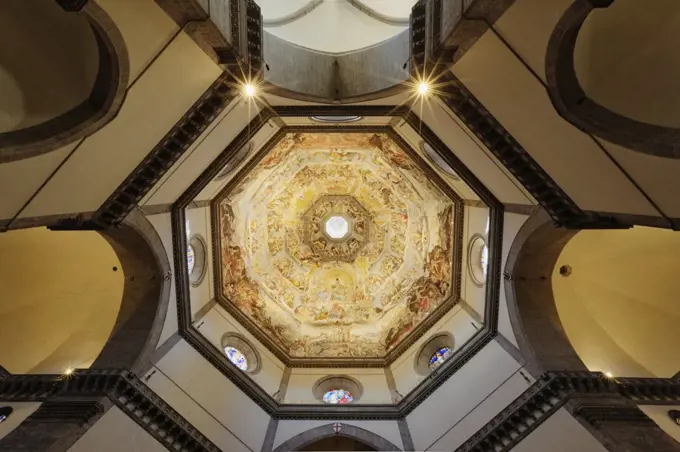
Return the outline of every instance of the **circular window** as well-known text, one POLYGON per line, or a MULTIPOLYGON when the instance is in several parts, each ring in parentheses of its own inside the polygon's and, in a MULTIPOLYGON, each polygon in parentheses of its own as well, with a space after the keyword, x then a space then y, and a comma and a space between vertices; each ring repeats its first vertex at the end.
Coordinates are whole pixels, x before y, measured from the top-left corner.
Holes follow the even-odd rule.
POLYGON ((426 157, 437 167, 454 180, 461 180, 457 174, 446 161, 442 158, 440 154, 433 149, 427 142, 421 141, 421 148, 426 157))
POLYGON ((428 375, 439 367, 449 358, 453 355, 455 349, 454 344, 454 338, 451 333, 446 332, 437 334, 429 339, 419 350, 417 354, 414 365, 416 372, 422 375, 428 375))
POLYGON ((325 226, 325 231, 328 236, 334 239, 342 239, 348 234, 349 230, 349 223, 344 217, 335 215, 337 216, 332 216, 326 221, 325 226))
POLYGON ((320 402, 331 404, 343 404, 356 403, 360 398, 363 393, 363 387, 358 381, 351 377, 343 375, 331 376, 324 377, 317 381, 313 388, 313 394, 320 402))
POLYGON ((314 121, 328 123, 341 123, 354 122, 363 119, 361 116, 353 116, 347 115, 349 116, 313 116, 310 118, 314 121))
POLYGON ((231 175, 233 171, 244 159, 254 148, 254 143, 250 141, 247 145, 238 150, 234 156, 229 160, 223 168, 221 172, 213 179, 216 181, 221 181, 227 178, 231 175))
POLYGON ((468 248, 468 265, 469 273, 474 284, 479 287, 483 286, 486 280, 488 266, 489 250, 484 237, 480 234, 475 234, 470 241, 468 248))
POLYGON ((430 357, 428 365, 430 370, 433 370, 440 366, 445 360, 449 358, 453 351, 452 348, 446 346, 440 348, 430 357))
POLYGON ((13 408, 8 406, 2 406, 4 407, 0 407, 0 423, 4 422, 12 413, 13 412, 13 408))
POLYGON ((260 371, 261 360, 256 348, 242 336, 240 334, 231 332, 224 335, 221 342, 223 349, 228 360, 239 369, 250 374, 254 374, 260 371))
POLYGON ((323 401, 330 404, 347 404, 352 402, 353 398, 350 392, 344 389, 333 389, 326 392, 323 397, 323 401))
POLYGON ((187 252, 187 257, 188 273, 191 275, 195 267, 195 251, 192 245, 188 245, 187 252))
POLYGON ((236 348, 231 346, 226 346, 225 351, 227 357, 232 363, 240 369, 244 371, 248 371, 248 362, 246 357, 241 351, 236 348))
POLYGON ((205 243, 202 237, 194 234, 189 241, 187 252, 187 261, 189 278, 192 286, 196 287, 201 283, 205 274, 207 256, 205 243))

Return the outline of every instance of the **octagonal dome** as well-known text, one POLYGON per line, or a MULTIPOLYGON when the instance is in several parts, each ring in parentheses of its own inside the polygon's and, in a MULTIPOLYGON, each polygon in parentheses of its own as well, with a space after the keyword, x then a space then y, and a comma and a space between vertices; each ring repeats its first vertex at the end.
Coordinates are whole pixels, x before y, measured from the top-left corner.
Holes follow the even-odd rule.
POLYGON ((269 341, 292 358, 342 357, 351 358, 382 358, 440 306, 454 298, 456 279, 453 274, 454 236, 456 201, 448 196, 435 184, 436 174, 426 172, 427 165, 418 161, 415 153, 406 154, 388 135, 371 133, 296 133, 287 134, 244 173, 236 177, 217 198, 218 243, 221 269, 218 285, 222 297, 240 311, 269 341))

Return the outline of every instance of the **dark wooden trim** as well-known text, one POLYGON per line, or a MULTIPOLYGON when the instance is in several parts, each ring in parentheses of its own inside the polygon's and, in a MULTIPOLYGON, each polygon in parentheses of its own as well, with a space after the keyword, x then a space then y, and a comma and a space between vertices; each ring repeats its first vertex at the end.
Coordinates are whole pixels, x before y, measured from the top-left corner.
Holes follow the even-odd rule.
MULTIPOLYGON (((168 203, 166 204, 148 205, 144 205, 139 207, 140 211, 146 216, 161 214, 166 213, 170 213, 172 209, 172 203, 168 203)), ((210 206, 211 202, 210 200, 200 200, 191 202, 186 208, 189 209, 201 208, 210 206)))

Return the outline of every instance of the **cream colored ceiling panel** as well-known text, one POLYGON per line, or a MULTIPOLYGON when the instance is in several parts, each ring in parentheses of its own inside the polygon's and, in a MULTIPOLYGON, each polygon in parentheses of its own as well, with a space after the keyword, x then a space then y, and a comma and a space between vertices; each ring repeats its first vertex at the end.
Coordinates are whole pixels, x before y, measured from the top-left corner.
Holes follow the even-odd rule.
POLYGON ((658 215, 654 208, 588 135, 584 134, 563 120, 554 109, 543 86, 502 43, 496 36, 487 31, 453 68, 454 73, 496 118, 525 148, 538 163, 582 209, 609 212, 651 215, 658 215))
POLYGON ((247 145, 236 153, 234 157, 234 163, 225 165, 215 179, 214 179, 199 193, 195 199, 197 201, 208 200, 214 198, 224 186, 238 174, 245 165, 269 140, 278 131, 278 129, 271 120, 268 124, 263 127, 252 137, 247 145))
POLYGON ((2 164, 0 168, 0 204, 0 221, 12 218, 19 213, 23 206, 48 178, 63 160, 76 146, 77 141, 57 150, 35 157, 2 164))
MULTIPOLYGON (((182 392, 187 395, 212 415, 211 417, 239 437, 240 441, 253 451, 260 449, 268 427, 270 416, 200 354, 182 339, 156 366, 184 391, 182 392)), ((214 442, 218 441, 217 431, 203 431, 214 442)), ((192 423, 192 416, 188 410, 183 410, 177 405, 178 410, 192 423)), ((229 451, 236 450, 228 447, 221 450, 229 451)))
MULTIPOLYGON (((455 176, 445 171, 439 166, 435 162, 432 158, 428 157, 424 150, 422 137, 411 127, 403 122, 394 128, 410 145, 412 149, 418 153, 427 164, 437 172, 440 176, 462 199, 469 200, 479 200, 477 194, 466 184, 460 179, 457 172, 455 176)), ((449 171, 455 172, 451 167, 449 171)))
MULTIPOLYGON (((185 154, 182 162, 177 164, 166 174, 164 182, 159 186, 155 187, 151 195, 147 196, 146 205, 173 203, 201 174, 212 162, 247 125, 260 111, 249 102, 239 98, 228 115, 224 116, 211 132, 200 137, 185 154)), ((264 127, 271 130, 273 126, 265 125, 264 127)))
POLYGON ((680 160, 663 158, 644 154, 601 140, 600 141, 622 167, 636 182, 640 187, 652 200, 667 217, 680 218, 680 199, 678 195, 680 191, 680 160))
POLYGON ((453 114, 443 108, 432 99, 423 109, 416 107, 415 109, 427 125, 444 143, 501 202, 532 205, 534 202, 530 196, 524 193, 523 187, 510 176, 502 165, 496 161, 484 147, 464 125, 460 124, 453 114))
POLYGON ((165 446, 141 427, 125 413, 120 410, 117 406, 113 406, 110 410, 91 427, 68 451, 73 452, 89 452, 93 451, 104 452, 115 452, 119 451, 134 452, 163 452, 167 450, 165 446))
POLYGON ((129 81, 131 84, 171 38, 178 28, 168 15, 152 0, 97 0, 96 2, 106 11, 117 25, 126 43, 130 61, 130 77, 129 81))
POLYGON ((221 71, 194 43, 187 35, 182 34, 167 48, 138 82, 130 89, 119 113, 114 120, 96 134, 89 137, 63 166, 22 214, 22 217, 79 212, 95 211, 153 148, 212 83, 221 71))
POLYGON ((495 22, 494 27, 503 38, 507 40, 514 49, 541 78, 545 80, 545 55, 548 41, 557 23, 567 8, 572 4, 574 0, 516 0, 514 4, 495 22))

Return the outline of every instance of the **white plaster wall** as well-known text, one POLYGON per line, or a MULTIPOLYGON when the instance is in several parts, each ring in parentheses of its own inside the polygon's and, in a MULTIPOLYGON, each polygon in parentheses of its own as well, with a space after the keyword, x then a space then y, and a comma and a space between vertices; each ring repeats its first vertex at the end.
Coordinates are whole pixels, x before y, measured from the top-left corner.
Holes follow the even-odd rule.
MULTIPOLYGON (((531 385, 518 370, 487 396, 467 414, 457 421, 427 449, 431 451, 450 451, 455 450, 478 431, 495 416, 509 405, 531 385)), ((523 375, 529 375, 525 371, 523 375)), ((436 393, 432 396, 437 397, 436 393)))
MULTIPOLYGON (((226 178, 218 181, 214 180, 210 181, 202 191, 196 196, 195 200, 202 200, 213 199, 235 175, 239 173, 245 165, 269 140, 279 129, 273 121, 270 121, 251 137, 250 142, 253 146, 248 155, 244 156, 240 163, 236 167, 232 168, 230 175, 226 178)), ((219 130, 215 130, 215 134, 211 134, 210 139, 214 135, 218 137, 222 136, 223 131, 227 131, 226 127, 219 130)), ((220 153, 224 148, 224 141, 220 138, 216 144, 220 153)), ((231 124, 231 119, 224 119, 231 124)), ((216 129, 220 126, 221 120, 216 129)), ((201 144, 203 147, 205 144, 201 144)))
POLYGON ((224 451, 259 451, 264 439, 270 418, 264 411, 188 344, 183 339, 156 364, 157 372, 150 378, 147 384, 176 410, 224 451))
POLYGON ((421 346, 435 335, 444 332, 451 332, 454 337, 454 350, 458 349, 476 333, 477 329, 473 325, 474 321, 460 306, 456 306, 441 319, 422 337, 418 340, 390 366, 396 384, 397 390, 402 396, 406 395, 422 381, 427 377, 415 372, 415 361, 417 357, 417 353, 421 346))
MULTIPOLYGON (((141 204, 146 205, 173 203, 200 175, 237 135, 247 127, 249 123, 260 111, 252 101, 239 98, 234 100, 226 109, 227 113, 221 116, 199 137, 144 198, 141 204)), ((274 133, 275 131, 271 125, 264 125, 263 133, 274 133)), ((211 82, 218 76, 215 75, 211 82)))
MULTIPOLYGON (((387 24, 374 19, 363 13, 344 0, 327 0, 311 12, 304 16, 290 23, 279 26, 265 26, 265 30, 283 39, 299 46, 323 52, 338 53, 349 52, 377 44, 392 37, 401 31, 405 30, 407 26, 387 24)), ((260 4, 264 18, 270 20, 280 18, 294 12, 300 8, 300 2, 282 2, 274 0, 261 0, 260 4)), ((408 9, 409 0, 392 0, 388 3, 394 3, 396 7, 392 7, 383 1, 363 0, 371 7, 381 4, 383 14, 394 15, 395 18, 408 18, 409 14, 404 14, 408 9)))
POLYGON ((359 381, 363 387, 363 396, 354 404, 392 404, 391 396, 383 368, 358 368, 354 369, 320 368, 293 368, 283 403, 323 404, 323 402, 316 399, 313 393, 314 384, 323 377, 333 375, 347 375, 359 381))
POLYGON ((287 421, 279 421, 273 447, 275 449, 284 442, 299 434, 311 429, 321 426, 331 424, 337 422, 344 424, 356 426, 372 432, 382 437, 397 446, 403 449, 399 428, 396 421, 353 421, 305 420, 291 420, 287 421))
POLYGON ((234 332, 244 336, 248 341, 259 353, 261 361, 261 368, 259 372, 255 374, 246 374, 251 378, 263 389, 268 393, 273 396, 279 389, 285 367, 281 361, 277 358, 241 325, 236 321, 219 305, 215 305, 203 318, 194 323, 204 337, 206 337, 217 349, 222 350, 221 340, 225 333, 234 332))
MULTIPOLYGON (((439 101, 433 99, 423 106, 416 104, 413 109, 427 125, 445 144, 501 202, 530 205, 535 203, 532 197, 526 193, 524 189, 495 158, 464 124, 446 107, 439 101)), ((467 85, 467 78, 461 77, 467 85)))
POLYGON ((94 451, 101 452, 163 452, 167 451, 166 447, 150 435, 118 408, 114 406, 87 431, 68 451, 73 452, 90 452, 94 451))
POLYGON ((17 427, 29 416, 35 412, 40 406, 42 402, 6 402, 0 402, 0 406, 9 406, 13 408, 13 412, 4 422, 0 423, 0 439, 7 435, 17 427))
POLYGON ((473 237, 476 234, 481 234, 485 239, 488 246, 488 237, 485 231, 487 223, 489 220, 489 209, 486 207, 465 207, 465 218, 464 241, 461 245, 463 250, 462 271, 462 279, 461 296, 483 319, 485 310, 486 284, 481 287, 476 286, 470 274, 468 257, 469 247, 473 237))
POLYGON ((189 234, 187 240, 194 235, 200 235, 204 240, 206 247, 206 265, 204 277, 197 287, 190 285, 190 299, 192 316, 214 297, 214 281, 212 251, 212 232, 209 206, 201 208, 185 209, 187 227, 189 228, 189 234))
POLYGON ((680 442, 680 427, 669 417, 668 412, 670 410, 680 410, 680 405, 673 406, 669 405, 663 405, 659 406, 651 405, 642 405, 638 407, 665 432, 677 441, 680 442))
MULTIPOLYGON (((171 267, 173 270, 173 275, 170 280, 168 308, 164 323, 157 346, 159 347, 171 336, 178 330, 177 301, 177 297, 175 285, 174 268, 174 263, 171 262, 171 267)), ((172 222, 170 213, 164 213, 146 217, 153 226, 158 234, 162 242, 168 257, 172 262, 174 258, 172 238, 172 222)))
MULTIPOLYGON (((470 361, 451 377, 411 413, 406 417, 416 450, 427 450, 453 426, 456 424, 520 369, 520 365, 495 342, 491 342, 474 356, 470 361)), ((497 407, 499 412, 506 405, 497 407)))
POLYGON ((562 407, 556 412, 525 439, 513 448, 513 452, 533 452, 547 450, 554 452, 605 452, 607 449, 596 439, 572 416, 562 407))
POLYGON ((102 7, 117 25, 126 43, 130 62, 130 83, 132 83, 149 64, 177 30, 177 26, 171 18, 158 6, 154 0, 96 0, 98 5, 102 7))

